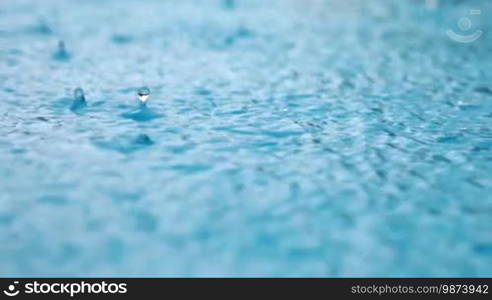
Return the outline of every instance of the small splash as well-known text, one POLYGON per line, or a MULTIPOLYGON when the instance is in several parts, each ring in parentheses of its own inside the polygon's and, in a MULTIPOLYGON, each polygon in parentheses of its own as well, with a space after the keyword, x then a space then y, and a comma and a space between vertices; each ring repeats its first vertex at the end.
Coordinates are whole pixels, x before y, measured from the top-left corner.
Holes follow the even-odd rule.
POLYGON ((235 44, 238 40, 245 39, 254 37, 254 33, 250 30, 243 26, 241 26, 233 32, 224 38, 224 45, 227 46, 231 46, 235 44))
POLYGON ((150 137, 148 135, 144 134, 139 134, 136 138, 135 140, 135 144, 146 146, 149 146, 153 144, 154 143, 150 137))
POLYGON ((74 99, 77 100, 85 102, 85 96, 82 88, 79 87, 74 90, 74 99))
POLYGON ((70 109, 73 111, 86 107, 87 105, 83 89, 79 87, 74 90, 73 101, 70 109))
POLYGON ((41 19, 35 24, 30 27, 29 27, 28 31, 33 34, 48 35, 54 34, 52 28, 48 25, 46 21, 41 19))
POLYGON ((122 117, 126 118, 131 119, 138 122, 144 122, 152 120, 158 118, 162 117, 162 115, 154 112, 150 109, 144 105, 142 105, 138 110, 125 113, 121 114, 122 117))
POLYGON ((57 50, 53 55, 53 59, 60 61, 67 61, 72 57, 66 49, 66 47, 64 41, 59 41, 57 50))
POLYGON ((141 103, 145 105, 150 95, 150 89, 146 87, 142 87, 138 89, 137 94, 139 99, 141 103))

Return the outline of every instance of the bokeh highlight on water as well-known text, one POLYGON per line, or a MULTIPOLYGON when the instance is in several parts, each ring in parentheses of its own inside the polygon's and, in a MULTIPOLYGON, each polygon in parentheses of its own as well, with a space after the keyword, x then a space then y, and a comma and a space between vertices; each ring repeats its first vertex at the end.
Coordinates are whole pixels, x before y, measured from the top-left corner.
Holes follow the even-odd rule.
POLYGON ((425 1, 331 1, 327 0, 175 1, 47 1, 3 0, 0 5, 0 276, 492 276, 492 162, 491 5, 490 1, 439 1, 438 7, 428 7, 425 1), (472 9, 481 9, 480 16, 470 16, 474 28, 485 33, 473 43, 460 43, 448 38, 448 29, 460 33, 457 22, 472 9), (140 106, 136 90, 145 85, 152 91, 148 103, 140 106), (74 98, 74 89, 81 87, 84 96, 74 98))

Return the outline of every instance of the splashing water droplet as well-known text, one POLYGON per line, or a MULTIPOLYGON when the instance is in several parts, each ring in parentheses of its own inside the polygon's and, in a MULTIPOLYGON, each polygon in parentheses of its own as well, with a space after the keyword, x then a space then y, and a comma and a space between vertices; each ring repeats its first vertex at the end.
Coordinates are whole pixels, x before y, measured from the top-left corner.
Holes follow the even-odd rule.
POLYGON ((83 89, 79 87, 75 89, 73 95, 73 102, 70 109, 73 111, 86 107, 86 101, 83 89))
POLYGON ((137 92, 139 99, 143 105, 144 104, 145 104, 147 100, 150 95, 150 90, 146 87, 140 87, 137 92))
POLYGON ((58 43, 58 47, 56 52, 53 54, 53 58, 60 61, 66 61, 70 59, 70 55, 66 49, 64 41, 60 40, 58 43))
POLYGON ((153 143, 152 139, 146 134, 139 134, 135 140, 136 145, 137 144, 144 145, 152 145, 153 143))
POLYGON ((84 92, 82 88, 79 87, 74 90, 74 100, 79 101, 84 101, 85 103, 85 97, 84 92))

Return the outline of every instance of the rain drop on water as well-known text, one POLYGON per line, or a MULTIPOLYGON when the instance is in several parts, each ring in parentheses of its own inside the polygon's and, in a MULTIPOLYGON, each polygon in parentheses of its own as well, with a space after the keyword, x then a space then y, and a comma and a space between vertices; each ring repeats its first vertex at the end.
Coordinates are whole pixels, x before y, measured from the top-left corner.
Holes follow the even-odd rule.
POLYGON ((145 104, 147 100, 150 95, 150 90, 146 87, 140 87, 137 92, 139 99, 143 105, 144 104, 145 104))
POLYGON ((85 96, 82 88, 79 87, 74 90, 74 100, 77 101, 81 101, 85 102, 85 96))
POLYGON ((66 61, 70 59, 70 55, 68 51, 66 49, 64 41, 59 41, 58 44, 57 51, 53 54, 53 58, 60 61, 66 61))
POLYGON ((75 89, 73 95, 73 100, 72 105, 70 109, 73 111, 86 107, 86 101, 83 89, 79 87, 75 89))

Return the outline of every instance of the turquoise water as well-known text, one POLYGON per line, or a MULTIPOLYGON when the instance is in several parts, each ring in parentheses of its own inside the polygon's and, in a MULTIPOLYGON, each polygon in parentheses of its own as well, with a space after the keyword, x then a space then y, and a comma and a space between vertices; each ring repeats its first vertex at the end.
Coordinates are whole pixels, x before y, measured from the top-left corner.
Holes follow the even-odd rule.
POLYGON ((491 1, 442 1, 435 7, 424 1, 253 0, 249 1, 35 1, 2 0, 0 10, 0 276, 492 276, 492 76, 491 1), (467 36, 480 29, 483 34, 473 42, 461 43, 447 36, 448 30, 467 36), (146 107, 138 104, 137 89, 145 85, 152 91, 146 107), (85 92, 86 105, 73 101, 73 91, 80 86, 85 92))

